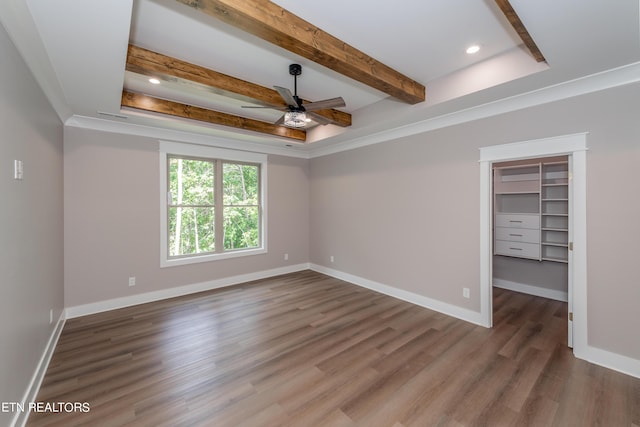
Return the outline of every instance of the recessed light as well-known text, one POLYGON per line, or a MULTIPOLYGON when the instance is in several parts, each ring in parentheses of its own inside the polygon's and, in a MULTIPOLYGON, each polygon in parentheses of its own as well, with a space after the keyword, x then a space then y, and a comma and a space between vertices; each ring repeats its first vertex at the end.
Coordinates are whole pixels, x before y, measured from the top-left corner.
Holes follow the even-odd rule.
POLYGON ((150 78, 148 81, 153 84, 160 84, 160 80, 156 78, 150 78))
POLYGON ((469 46, 466 50, 467 55, 468 54, 472 54, 476 53, 480 50, 480 46, 478 45, 471 45, 473 46, 469 46))

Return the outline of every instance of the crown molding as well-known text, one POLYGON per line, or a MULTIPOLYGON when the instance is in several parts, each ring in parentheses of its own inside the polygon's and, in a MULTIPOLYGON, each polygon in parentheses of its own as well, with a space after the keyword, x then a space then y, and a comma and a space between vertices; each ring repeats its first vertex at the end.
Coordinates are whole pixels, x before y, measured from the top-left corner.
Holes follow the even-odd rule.
POLYGON ((308 159, 310 153, 291 147, 272 146, 262 143, 251 142, 196 133, 168 129, 119 121, 107 120, 84 116, 74 115, 65 122, 65 126, 138 136, 216 147, 242 151, 308 159))
POLYGON ((401 138, 485 118, 578 96, 634 83, 640 82, 640 61, 623 66, 528 92, 457 111, 430 118, 410 124, 359 137, 342 143, 309 150, 310 158, 320 157, 401 138))

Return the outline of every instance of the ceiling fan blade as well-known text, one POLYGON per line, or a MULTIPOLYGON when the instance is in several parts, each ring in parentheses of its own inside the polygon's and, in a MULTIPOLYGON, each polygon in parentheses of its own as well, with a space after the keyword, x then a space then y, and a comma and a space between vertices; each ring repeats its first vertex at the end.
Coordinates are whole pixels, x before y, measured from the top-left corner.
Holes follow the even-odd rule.
POLYGON ((290 108, 287 107, 273 106, 241 106, 241 108, 256 109, 271 109, 281 111, 286 111, 290 108))
POLYGON ((302 105, 306 111, 312 111, 331 108, 338 107, 342 107, 346 106, 344 99, 341 96, 336 98, 328 99, 310 103, 302 105))
POLYGON ((321 125, 326 125, 332 123, 332 121, 318 114, 311 112, 307 112, 307 116, 313 120, 321 125))
POLYGON ((277 86, 273 86, 287 104, 288 106, 292 106, 297 107, 298 105, 295 99, 289 89, 277 86))

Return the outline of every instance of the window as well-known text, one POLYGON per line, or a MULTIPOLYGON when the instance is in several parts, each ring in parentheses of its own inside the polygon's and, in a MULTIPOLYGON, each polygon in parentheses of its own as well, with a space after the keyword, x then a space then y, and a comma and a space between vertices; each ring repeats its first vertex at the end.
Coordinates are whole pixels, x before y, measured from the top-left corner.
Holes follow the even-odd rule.
POLYGON ((161 142, 160 147, 161 189, 161 266, 179 265, 266 252, 264 225, 265 219, 265 199, 266 155, 253 154, 193 145, 161 142))
POLYGON ((168 200, 168 212, 169 258, 215 252, 215 225, 214 176, 215 162, 210 160, 181 158, 181 157, 168 156, 169 185, 168 200))
POLYGON ((259 205, 258 201, 259 191, 259 165, 236 163, 222 162, 223 174, 223 211, 224 250, 246 249, 259 246, 259 205))

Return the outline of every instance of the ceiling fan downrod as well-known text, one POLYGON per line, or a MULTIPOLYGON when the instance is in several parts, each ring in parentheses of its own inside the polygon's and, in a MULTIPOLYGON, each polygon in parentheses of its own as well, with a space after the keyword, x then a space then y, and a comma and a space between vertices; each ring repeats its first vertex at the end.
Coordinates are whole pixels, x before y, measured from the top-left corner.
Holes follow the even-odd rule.
POLYGON ((297 108, 301 107, 301 103, 298 97, 297 92, 297 76, 301 75, 302 71, 302 68, 300 64, 290 64, 289 67, 289 71, 290 75, 294 76, 294 94, 293 96, 298 105, 292 106, 297 108))

